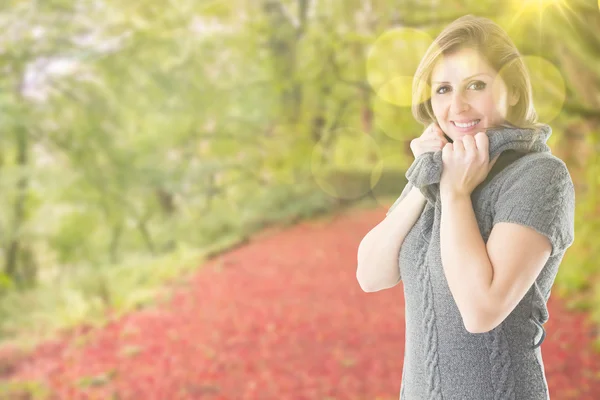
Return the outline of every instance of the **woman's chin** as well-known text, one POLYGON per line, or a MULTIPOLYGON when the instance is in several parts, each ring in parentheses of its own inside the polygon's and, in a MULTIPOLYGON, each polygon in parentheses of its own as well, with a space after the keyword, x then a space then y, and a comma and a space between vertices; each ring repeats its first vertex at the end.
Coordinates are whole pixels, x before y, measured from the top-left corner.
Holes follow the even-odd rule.
POLYGON ((458 132, 453 135, 458 138, 466 136, 475 136, 478 132, 483 131, 486 129, 484 128, 480 128, 482 129, 473 130, 469 132, 458 132))

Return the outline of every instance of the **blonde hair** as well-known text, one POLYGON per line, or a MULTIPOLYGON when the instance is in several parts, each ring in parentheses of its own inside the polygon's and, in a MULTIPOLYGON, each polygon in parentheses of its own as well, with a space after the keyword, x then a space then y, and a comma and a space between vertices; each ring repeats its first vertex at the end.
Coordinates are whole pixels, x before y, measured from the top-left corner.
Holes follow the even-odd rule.
POLYGON ((474 16, 470 14, 456 19, 443 30, 429 47, 418 66, 413 80, 412 103, 412 113, 415 119, 425 126, 436 121, 431 104, 431 76, 433 67, 441 56, 448 55, 464 48, 471 48, 477 51, 500 76, 506 84, 508 91, 516 90, 518 96, 518 101, 515 105, 508 108, 506 119, 512 125, 522 128, 539 128, 538 117, 533 104, 531 82, 527 68, 518 50, 508 35, 499 25, 487 18, 474 16))

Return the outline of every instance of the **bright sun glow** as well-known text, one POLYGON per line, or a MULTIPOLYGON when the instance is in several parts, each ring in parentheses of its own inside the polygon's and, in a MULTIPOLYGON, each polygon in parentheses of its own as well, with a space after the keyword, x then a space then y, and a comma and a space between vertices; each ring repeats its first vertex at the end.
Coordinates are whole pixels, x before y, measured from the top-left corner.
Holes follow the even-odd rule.
POLYGON ((538 13, 539 14, 543 12, 546 8, 551 7, 555 7, 561 10, 566 7, 569 8, 566 0, 512 0, 513 6, 517 11, 517 15, 514 17, 518 18, 522 13, 528 14, 532 13, 534 14, 538 13))
POLYGON ((522 5, 523 4, 522 8, 529 11, 534 10, 542 11, 544 9, 548 6, 555 5, 560 6, 564 4, 566 0, 526 0, 522 1, 522 5))
POLYGON ((572 18, 578 18, 569 6, 568 0, 512 0, 512 6, 515 11, 514 15, 510 20, 510 27, 514 26, 518 21, 536 16, 541 28, 542 22, 542 16, 545 10, 550 8, 557 9, 570 26, 569 16, 565 12, 565 10, 570 12, 572 18))

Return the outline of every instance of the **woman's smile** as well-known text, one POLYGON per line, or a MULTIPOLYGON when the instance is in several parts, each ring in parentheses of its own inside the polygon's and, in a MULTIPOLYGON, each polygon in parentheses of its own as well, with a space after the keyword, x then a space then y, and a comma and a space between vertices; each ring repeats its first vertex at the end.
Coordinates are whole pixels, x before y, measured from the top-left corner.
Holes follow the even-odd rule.
POLYGON ((463 123, 455 121, 451 121, 452 124, 457 131, 462 133, 466 133, 478 128, 479 125, 481 121, 481 119, 477 119, 473 120, 468 123, 463 123))

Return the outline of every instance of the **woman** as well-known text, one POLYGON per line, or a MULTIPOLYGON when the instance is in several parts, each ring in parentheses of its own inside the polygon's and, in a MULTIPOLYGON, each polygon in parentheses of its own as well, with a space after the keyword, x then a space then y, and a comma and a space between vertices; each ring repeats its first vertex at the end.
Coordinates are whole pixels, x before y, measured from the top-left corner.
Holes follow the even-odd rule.
POLYGON ((548 125, 539 123, 533 106, 528 72, 514 44, 501 28, 489 19, 467 15, 456 20, 441 32, 422 59, 413 82, 413 115, 429 129, 414 145, 433 142, 437 133, 439 148, 419 153, 407 173, 408 183, 386 216, 402 222, 402 210, 391 212, 414 187, 423 195, 424 209, 404 239, 399 254, 400 278, 403 282, 406 307, 406 341, 400 398, 407 400, 443 399, 508 399, 547 400, 549 395, 540 345, 546 335, 542 326, 548 319, 547 300, 560 263, 566 250, 574 242, 574 187, 565 163, 552 154, 546 142, 552 132, 548 125))

